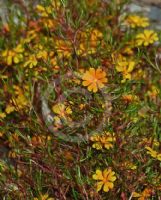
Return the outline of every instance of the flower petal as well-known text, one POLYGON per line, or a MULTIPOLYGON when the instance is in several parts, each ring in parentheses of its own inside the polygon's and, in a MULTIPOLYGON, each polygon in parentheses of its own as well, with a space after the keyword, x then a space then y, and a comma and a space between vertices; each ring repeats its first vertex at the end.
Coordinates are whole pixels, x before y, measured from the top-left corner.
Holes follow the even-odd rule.
POLYGON ((97 182, 96 185, 97 192, 100 191, 103 185, 103 182, 101 181, 99 182, 97 182))
POLYGON ((95 180, 103 180, 103 178, 102 171, 98 169, 97 168, 96 173, 91 177, 95 180))

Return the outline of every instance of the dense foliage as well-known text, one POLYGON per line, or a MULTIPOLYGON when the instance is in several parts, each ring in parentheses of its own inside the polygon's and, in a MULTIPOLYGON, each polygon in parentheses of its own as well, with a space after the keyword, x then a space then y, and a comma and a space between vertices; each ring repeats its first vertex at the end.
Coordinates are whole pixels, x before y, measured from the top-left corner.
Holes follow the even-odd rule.
POLYGON ((0 199, 40 200, 79 200, 83 199, 98 200, 119 200, 136 199, 143 200, 150 199, 159 200, 161 193, 161 102, 161 78, 160 46, 161 32, 151 29, 149 19, 138 14, 125 12, 126 1, 83 0, 79 1, 69 0, 45 0, 27 8, 19 1, 8 6, 9 14, 7 23, 1 23, 0 28, 0 126, 0 199))

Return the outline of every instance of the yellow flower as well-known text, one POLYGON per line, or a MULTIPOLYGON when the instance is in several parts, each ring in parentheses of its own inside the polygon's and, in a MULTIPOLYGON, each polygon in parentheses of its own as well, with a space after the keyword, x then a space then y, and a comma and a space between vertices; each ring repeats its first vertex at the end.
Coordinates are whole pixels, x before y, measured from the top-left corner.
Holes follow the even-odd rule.
POLYGON ((130 25, 131 28, 140 27, 145 27, 149 26, 149 19, 145 17, 141 17, 136 15, 130 15, 126 18, 125 22, 129 25, 130 25))
POLYGON ((135 39, 137 47, 138 46, 142 46, 140 45, 147 46, 154 43, 155 42, 159 40, 157 33, 152 30, 144 30, 144 32, 142 33, 137 34, 135 39))
POLYGON ((89 91, 93 91, 94 93, 98 91, 98 89, 100 89, 104 87, 104 83, 108 82, 107 81, 106 74, 102 69, 98 68, 98 69, 91 68, 87 71, 86 71, 82 77, 83 83, 82 82, 83 86, 87 86, 89 91))
POLYGON ((36 197, 32 200, 55 200, 55 198, 50 198, 48 194, 44 194, 44 195, 41 194, 38 198, 36 197))
POLYGON ((29 66, 29 68, 32 68, 38 64, 36 63, 38 63, 35 55, 30 55, 28 59, 24 64, 24 68, 25 67, 29 66))
POLYGON ((133 55, 134 53, 132 49, 132 47, 128 46, 124 48, 123 47, 122 54, 130 55, 133 55))
POLYGON ((41 50, 39 51, 38 51, 36 56, 38 59, 42 59, 47 60, 48 56, 48 54, 46 50, 41 50))
POLYGON ((131 73, 133 70, 135 66, 135 62, 133 61, 122 60, 118 61, 116 65, 116 69, 117 71, 122 73, 123 77, 123 78, 122 82, 124 82, 128 79, 129 80, 131 80, 131 73))
POLYGON ((55 130, 57 130, 57 129, 62 127, 62 124, 63 126, 61 119, 57 116, 55 116, 53 117, 54 121, 54 126, 56 127, 55 130))
POLYGON ((147 146, 144 148, 147 149, 147 154, 151 155, 151 157, 152 157, 160 161, 161 161, 161 153, 159 154, 158 152, 147 146))
POLYGON ((7 105, 6 109, 5 110, 6 113, 8 114, 12 113, 15 109, 15 107, 11 105, 7 105))
POLYGON ((52 107, 53 112, 54 112, 60 116, 63 117, 65 117, 66 114, 72 114, 72 111, 70 107, 69 106, 67 107, 63 104, 61 103, 59 103, 55 105, 52 107))
POLYGON ((96 52, 96 49, 91 47, 86 43, 85 42, 81 42, 79 45, 78 49, 77 50, 77 54, 83 56, 87 56, 88 54, 92 54, 96 52))
POLYGON ((12 65, 12 63, 15 63, 16 64, 22 61, 23 59, 23 54, 22 54, 24 50, 22 46, 23 45, 19 45, 13 49, 9 50, 6 50, 2 52, 2 56, 7 64, 8 65, 12 65))
MULTIPOLYGON (((18 110, 26 108, 29 102, 28 101, 24 94, 23 90, 18 86, 16 85, 13 86, 15 94, 10 100, 10 105, 12 104, 14 108, 17 112, 18 110)), ((7 111, 11 111, 13 108, 11 107, 10 106, 7 110, 7 111)), ((26 88, 25 88, 26 90, 28 89, 26 88)))
POLYGON ((157 95, 158 97, 159 91, 159 90, 156 86, 152 85, 150 89, 149 91, 148 89, 147 95, 152 99, 156 99, 157 95))
POLYGON ((51 6, 43 7, 43 6, 38 4, 36 7, 36 9, 41 16, 44 17, 48 17, 52 12, 52 7, 51 6))
POLYGON ((101 170, 96 170, 96 172, 92 177, 93 179, 99 181, 96 184, 96 186, 97 192, 101 190, 103 186, 103 191, 106 192, 108 192, 110 188, 111 190, 114 186, 113 182, 116 180, 115 172, 114 172, 110 169, 106 169, 102 172, 101 170))
POLYGON ((20 44, 18 45, 14 48, 14 51, 17 53, 23 53, 24 51, 24 49, 22 45, 20 44))
POLYGON ((6 116, 6 114, 2 112, 0 112, 0 119, 4 119, 6 116))
POLYGON ((24 44, 25 43, 29 43, 39 35, 36 34, 39 34, 35 31, 37 30, 31 30, 27 32, 27 35, 25 39, 23 39, 24 44))
POLYGON ((62 58, 63 56, 69 58, 71 55, 72 47, 71 46, 71 42, 59 39, 60 40, 56 40, 55 45, 55 47, 59 57, 62 58))
POLYGON ((90 140, 95 143, 91 146, 94 148, 98 150, 105 148, 105 149, 109 149, 113 147, 113 142, 115 141, 115 137, 114 137, 108 132, 104 132, 104 134, 100 135, 96 134, 96 135, 90 137, 90 140))
POLYGON ((84 104, 80 104, 79 106, 80 110, 83 110, 84 109, 86 105, 84 104))
POLYGON ((57 26, 57 24, 56 20, 52 19, 45 18, 41 20, 42 24, 49 29, 54 29, 52 28, 57 26))
POLYGON ((124 164, 124 166, 128 169, 134 170, 137 169, 137 166, 131 162, 129 161, 125 161, 124 164))
POLYGON ((138 199, 139 200, 145 200, 149 197, 150 197, 152 192, 151 189, 145 188, 147 189, 144 189, 142 193, 133 192, 133 196, 131 197, 137 197, 138 199))
POLYGON ((68 106, 63 105, 65 104, 59 103, 55 105, 52 107, 53 112, 57 114, 59 116, 54 116, 54 123, 57 128, 61 127, 62 125, 62 120, 64 120, 64 122, 72 121, 71 120, 71 119, 69 115, 72 114, 72 111, 70 107, 68 106))
POLYGON ((11 102, 12 102, 15 107, 19 109, 17 110, 25 108, 28 104, 28 102, 25 96, 24 95, 20 95, 15 98, 12 98, 11 102))
POLYGON ((97 43, 102 39, 103 35, 99 30, 95 29, 93 29, 90 34, 90 44, 95 47, 96 47, 97 43))
POLYGON ((61 1, 59 0, 52 0, 51 5, 53 8, 57 10, 58 9, 60 9, 61 5, 61 1))

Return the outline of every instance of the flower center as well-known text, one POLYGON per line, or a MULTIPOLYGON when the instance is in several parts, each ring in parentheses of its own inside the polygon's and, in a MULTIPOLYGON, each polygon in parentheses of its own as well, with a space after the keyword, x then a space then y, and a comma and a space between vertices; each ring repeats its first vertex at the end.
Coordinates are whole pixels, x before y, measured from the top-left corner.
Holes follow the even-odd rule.
POLYGON ((107 177, 103 177, 105 178, 102 180, 104 184, 107 182, 107 177))
POLYGON ((93 81, 95 84, 97 81, 97 79, 95 77, 93 81))

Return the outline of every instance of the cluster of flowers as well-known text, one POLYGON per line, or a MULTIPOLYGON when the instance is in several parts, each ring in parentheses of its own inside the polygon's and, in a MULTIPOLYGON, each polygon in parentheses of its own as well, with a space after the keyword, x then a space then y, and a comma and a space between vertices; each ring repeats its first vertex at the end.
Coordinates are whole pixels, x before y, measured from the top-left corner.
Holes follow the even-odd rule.
MULTIPOLYGON (((147 28, 150 24, 148 18, 137 16, 139 15, 129 15, 125 17, 121 23, 121 26, 125 26, 128 33, 133 35, 118 49, 113 49, 106 40, 107 33, 96 27, 88 26, 74 32, 61 17, 64 11, 60 1, 52 1, 48 6, 37 5, 36 10, 38 14, 38 20, 30 21, 29 26, 24 36, 20 38, 12 48, 6 47, 1 54, 1 62, 8 70, 1 78, 4 80, 11 78, 10 70, 15 70, 17 74, 15 82, 12 86, 11 91, 7 91, 4 85, 4 90, 8 92, 5 104, 0 107, 0 121, 9 120, 18 114, 30 116, 34 99, 37 98, 38 90, 35 95, 30 93, 34 92, 29 80, 34 84, 37 83, 41 85, 49 84, 52 79, 61 79, 61 85, 53 89, 58 98, 50 101, 51 110, 53 115, 55 131, 59 130, 63 130, 77 118, 79 113, 83 116, 89 111, 95 113, 104 113, 107 100, 101 100, 101 94, 109 92, 109 84, 113 85, 118 84, 123 87, 123 91, 120 98, 126 107, 131 104, 138 105, 141 101, 139 95, 127 92, 126 85, 133 82, 146 78, 147 71, 140 67, 141 65, 146 66, 145 60, 136 55, 138 49, 143 50, 150 47, 159 40, 158 34, 153 30, 147 28), (60 101, 57 100, 62 94, 63 87, 72 89, 78 86, 90 94, 94 101, 99 101, 95 103, 88 102, 79 96, 78 99, 74 97, 60 101), (110 48, 108 53, 103 50, 110 48), (61 28, 62 35, 58 36, 61 28), (68 31, 64 31, 66 26, 68 31), (94 109, 90 109, 92 104, 94 109)), ((109 164, 101 170, 97 168, 92 177, 96 184, 97 193, 102 190, 107 193, 115 187, 114 182, 120 178, 116 168, 109 164)), ((108 152, 110 154, 115 147, 117 140, 116 134, 106 128, 104 132, 98 133, 90 137, 90 145, 99 155, 108 152)), ((134 108, 129 109, 130 111, 124 113, 123 119, 127 124, 139 122, 139 118, 144 119, 149 111, 148 109, 140 108, 135 117, 129 114, 131 110, 138 110, 134 108)), ((144 141, 146 145, 142 144, 147 152, 156 162, 161 161, 161 153, 159 153, 158 146, 154 149, 152 145, 153 141, 149 145, 148 141, 144 141)), ((30 142, 30 146, 34 147, 44 145, 45 147, 46 142, 51 140, 51 136, 32 136, 30 142)), ((150 83, 145 97, 155 103, 159 94, 159 90, 157 86, 150 83)), ((144 188, 141 193, 133 192, 131 196, 143 200, 150 197, 152 193, 152 188, 144 188)), ((132 170, 137 170, 137 165, 130 161, 125 161, 120 167, 132 170)), ((16 133, 9 137, 9 143, 20 141, 16 133)), ((48 194, 40 194, 39 199, 45 200, 52 200, 48 194)), ((17 153, 11 150, 9 157, 15 158, 17 153)), ((87 127, 95 126, 95 122, 90 122, 87 127)), ((122 142, 122 146, 128 144, 121 141, 118 145, 122 142)), ((108 101, 110 109, 114 109, 108 101)), ((5 135, 0 132, 1 139, 5 135)), ((138 86, 132 85, 134 89, 138 86)), ((99 120, 99 116, 97 116, 97 121, 99 120)), ((118 88, 115 88, 116 93, 118 88)), ((38 199, 36 196, 34 200, 38 199)), ((10 31, 8 26, 8 32, 10 31)))

